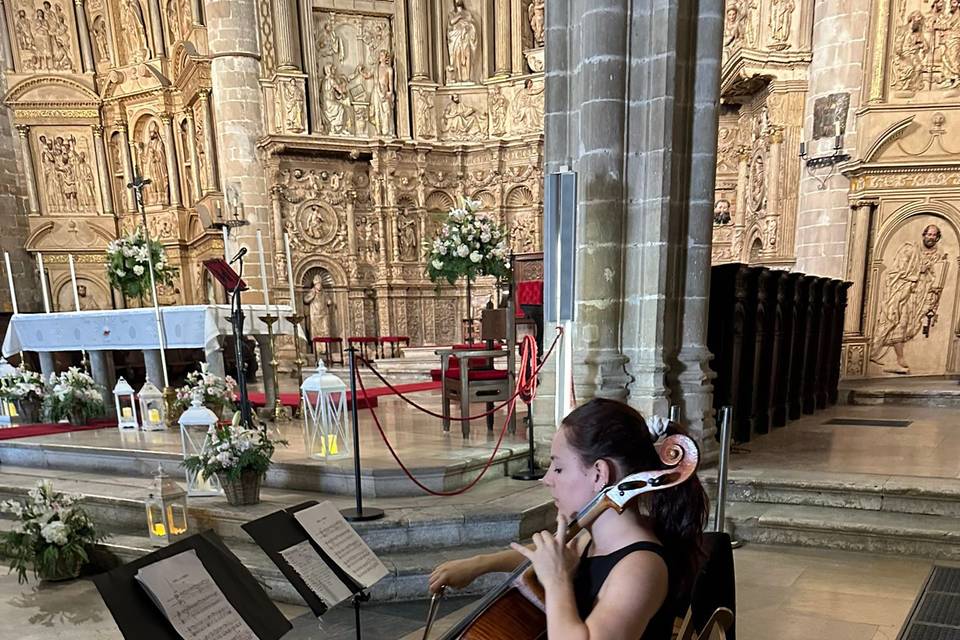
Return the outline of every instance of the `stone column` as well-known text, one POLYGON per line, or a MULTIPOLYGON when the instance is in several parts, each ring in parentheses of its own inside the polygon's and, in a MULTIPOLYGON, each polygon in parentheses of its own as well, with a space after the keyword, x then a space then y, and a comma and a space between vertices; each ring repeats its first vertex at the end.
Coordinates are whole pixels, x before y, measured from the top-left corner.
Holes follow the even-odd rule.
POLYGON ((179 172, 179 164, 177 161, 177 155, 175 143, 175 138, 172 119, 169 115, 163 114, 161 120, 164 130, 164 141, 166 148, 166 155, 170 202, 170 206, 178 208, 181 204, 181 196, 179 172))
MULTIPOLYGON (((275 184, 270 188, 273 229, 273 239, 274 241, 273 248, 276 255, 285 255, 285 249, 283 240, 283 236, 285 231, 283 223, 282 206, 282 195, 283 187, 279 185, 275 184)), ((277 282, 287 274, 278 273, 276 277, 277 282)))
POLYGON ((876 202, 868 200, 861 200, 854 203, 850 223, 850 241, 848 245, 848 263, 846 279, 853 283, 848 292, 847 312, 844 319, 844 334, 863 335, 865 327, 862 326, 865 287, 867 276, 867 256, 873 213, 876 202))
POLYGON ((75 0, 75 12, 78 26, 82 63, 84 71, 91 72, 96 72, 95 63, 86 12, 84 6, 86 0, 75 0))
POLYGON ((48 380, 52 374, 56 373, 55 362, 53 353, 44 351, 45 352, 38 352, 39 359, 40 363, 41 373, 46 380, 48 380))
POLYGON ((510 0, 495 0, 495 63, 494 76, 505 77, 510 75, 511 69, 511 23, 510 0))
POLYGON ((114 215, 112 195, 112 181, 110 176, 109 167, 103 135, 104 130, 101 125, 92 125, 97 166, 97 172, 101 187, 101 199, 104 213, 110 215, 114 215))
POLYGON ((220 191, 219 170, 218 172, 219 160, 217 157, 213 114, 210 102, 210 92, 204 89, 198 92, 199 101, 203 114, 205 126, 204 131, 204 151, 206 159, 207 180, 206 182, 208 190, 213 191, 220 191))
POLYGON ((187 107, 183 112, 187 123, 187 131, 188 153, 190 154, 191 166, 191 173, 193 185, 193 196, 195 202, 199 202, 203 195, 199 164, 200 164, 196 140, 195 116, 192 108, 187 107))
MULTIPOLYGON (((298 63, 298 56, 296 56, 294 35, 296 27, 293 16, 291 0, 274 0, 273 4, 274 34, 277 64, 279 71, 299 71, 298 63)), ((307 19, 311 19, 311 14, 307 14, 307 19)))
POLYGON ((781 172, 781 155, 783 139, 783 127, 773 126, 769 138, 768 169, 767 214, 782 215, 780 194, 781 172))
POLYGON ((108 417, 116 417, 115 406, 112 391, 116 384, 114 377, 112 364, 107 357, 108 352, 100 350, 88 351, 91 373, 94 380, 101 388, 101 394, 108 417))
MULTIPOLYGON (((128 129, 126 123, 122 122, 117 122, 115 126, 118 132, 120 132, 123 142, 121 146, 121 154, 124 167, 124 179, 127 184, 131 183, 133 176, 133 161, 128 134, 128 129)), ((127 189, 127 212, 130 213, 136 212, 136 205, 135 196, 132 189, 127 189)))
POLYGON ((0 45, 2 48, 4 66, 4 70, 8 72, 15 72, 13 53, 11 43, 11 31, 8 26, 4 4, 4 0, 0 0, 0 45))
POLYGON ((350 255, 357 256, 358 252, 358 246, 356 232, 356 223, 354 205, 356 194, 354 191, 349 191, 347 195, 346 210, 347 228, 348 250, 350 255))
POLYGON ((165 56, 165 48, 163 30, 159 0, 148 0, 148 5, 150 17, 153 43, 153 58, 159 58, 165 56))
MULTIPOLYGON (((309 107, 307 111, 309 118, 309 131, 315 133, 323 131, 322 124, 320 102, 320 89, 318 82, 313 79, 318 70, 315 47, 304 44, 301 48, 303 59, 303 69, 307 73, 306 90, 307 103, 309 107)), ((305 18, 298 21, 300 28, 300 43, 313 43, 313 0, 298 0, 299 14, 305 18)))
POLYGON ((16 126, 20 142, 26 180, 27 186, 29 211, 31 215, 40 215, 40 209, 37 184, 32 151, 28 136, 29 132, 29 126, 20 124, 16 126))
MULTIPOLYGON (((683 298, 681 309, 681 344, 677 359, 681 365, 679 373, 672 382, 688 433, 701 443, 701 458, 706 461, 716 455, 715 424, 713 413, 713 379, 717 376, 708 365, 712 357, 707 347, 707 340, 713 212, 717 147, 719 88, 724 6, 723 0, 699 0, 696 33, 691 147, 690 154, 690 186, 688 220, 686 235, 686 264, 683 298)), ((774 182, 778 173, 771 170, 774 182)))
POLYGON ((425 81, 430 79, 429 70, 429 48, 430 44, 429 29, 429 12, 426 0, 410 0, 410 41, 411 81, 425 81))
POLYGON ((146 374, 147 379, 160 389, 164 389, 164 379, 162 362, 159 349, 145 349, 143 351, 146 374))

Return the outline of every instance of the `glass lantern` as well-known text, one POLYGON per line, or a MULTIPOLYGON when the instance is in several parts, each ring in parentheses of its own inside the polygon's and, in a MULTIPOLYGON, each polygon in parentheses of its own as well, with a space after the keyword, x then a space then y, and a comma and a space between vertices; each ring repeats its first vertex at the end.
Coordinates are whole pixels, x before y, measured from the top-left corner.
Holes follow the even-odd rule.
MULTIPOLYGON (((201 454, 210 446, 210 432, 214 430, 218 422, 218 417, 209 409, 202 405, 202 394, 198 391, 193 397, 191 407, 184 412, 179 419, 182 445, 183 458, 201 454)), ((216 476, 205 478, 201 474, 186 470, 187 493, 190 496, 213 496, 222 495, 222 489, 216 476)))
POLYGON ((316 372, 305 380, 301 388, 303 405, 306 451, 309 458, 325 460, 350 457, 352 444, 347 422, 346 386, 338 377, 327 371, 321 359, 316 372))
POLYGON ((166 430, 166 409, 163 394, 153 383, 147 380, 141 389, 138 394, 140 414, 143 431, 161 431, 166 430))
MULTIPOLYGON (((18 413, 16 404, 12 399, 4 398, 0 398, 0 427, 7 427, 12 425, 18 417, 18 413)), ((4 358, 0 357, 0 378, 17 374, 18 370, 7 362, 4 358)))
POLYGON ((135 429, 139 428, 135 395, 134 389, 126 381, 123 377, 120 377, 113 391, 118 422, 118 427, 120 430, 135 429))
POLYGON ((162 467, 158 467, 157 473, 154 477, 153 492, 150 493, 145 505, 148 530, 151 543, 155 546, 165 546, 188 534, 187 513, 187 493, 171 478, 163 473, 162 467))

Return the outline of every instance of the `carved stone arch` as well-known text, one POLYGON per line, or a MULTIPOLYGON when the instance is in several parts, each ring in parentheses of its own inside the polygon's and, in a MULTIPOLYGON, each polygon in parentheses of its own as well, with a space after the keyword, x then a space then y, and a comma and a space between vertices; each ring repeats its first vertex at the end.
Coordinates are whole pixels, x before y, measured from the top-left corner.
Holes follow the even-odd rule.
MULTIPOLYGON (((81 301, 81 310, 89 310, 90 308, 105 309, 110 307, 110 288, 105 279, 80 271, 77 275, 78 290, 82 287, 86 287, 86 296, 81 301)), ((71 276, 67 273, 59 276, 51 283, 51 294, 56 310, 63 312, 71 312, 77 310, 71 276)))
POLYGON ((51 234, 55 226, 54 221, 48 221, 39 225, 27 238, 24 245, 25 250, 30 251, 35 251, 37 246, 41 243, 44 238, 51 234))
POLYGON ((206 231, 206 227, 202 221, 202 216, 198 213, 202 205, 197 205, 198 215, 191 215, 187 223, 187 238, 189 242, 195 241, 205 235, 206 231))
POLYGON ((347 273, 342 265, 335 260, 327 256, 312 255, 295 267, 294 274, 294 279, 296 283, 303 283, 308 273, 315 270, 320 269, 324 270, 331 277, 330 284, 331 287, 347 287, 349 282, 347 273))
POLYGON ((897 231, 909 222, 911 218, 927 215, 938 217, 944 221, 956 235, 960 238, 960 212, 953 206, 945 202, 933 200, 929 201, 925 200, 909 203, 898 209, 886 220, 878 231, 876 244, 873 253, 873 259, 878 260, 884 255, 891 240, 897 231))
POLYGON ((763 241, 759 235, 755 235, 752 240, 749 246, 749 262, 755 262, 760 259, 764 248, 763 241))
POLYGON ((505 203, 508 208, 523 208, 532 206, 534 202, 533 193, 527 186, 520 185, 511 189, 506 195, 505 203))
MULTIPOLYGON (((181 81, 190 76, 189 72, 197 65, 202 63, 198 52, 194 44, 188 40, 183 40, 174 44, 171 56, 172 61, 171 68, 171 75, 174 82, 178 87, 181 86, 181 81)), ((177 0, 170 0, 170 2, 177 2, 177 0)))
POLYGON ((498 207, 496 198, 493 194, 486 190, 480 190, 473 194, 472 199, 480 201, 482 208, 486 211, 492 213, 497 211, 498 207))
POLYGON ((72 79, 53 75, 33 76, 11 87, 4 97, 4 102, 12 107, 21 108, 28 108, 32 107, 41 108, 61 107, 72 108, 97 107, 100 103, 100 96, 80 83, 72 79))
POLYGON ((455 203, 454 198, 444 191, 437 190, 430 193, 425 200, 425 210, 432 212, 445 212, 454 207, 455 203))
POLYGON ((864 154, 863 161, 865 164, 874 162, 885 148, 891 143, 902 137, 914 120, 915 116, 908 117, 893 124, 881 133, 871 145, 868 151, 864 154))

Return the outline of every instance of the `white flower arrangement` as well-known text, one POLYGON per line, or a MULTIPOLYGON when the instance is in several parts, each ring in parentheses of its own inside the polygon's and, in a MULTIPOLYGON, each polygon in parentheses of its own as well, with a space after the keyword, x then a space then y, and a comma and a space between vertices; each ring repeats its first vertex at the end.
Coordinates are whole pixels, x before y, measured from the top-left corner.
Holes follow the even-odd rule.
POLYGON ((202 396, 202 403, 206 406, 218 406, 232 410, 235 404, 235 398, 237 387, 235 380, 231 376, 221 377, 209 371, 206 363, 201 363, 201 370, 188 373, 186 377, 186 384, 176 390, 175 406, 181 410, 185 410, 190 407, 195 393, 199 392, 202 396))
POLYGON ((231 424, 212 426, 208 431, 209 438, 208 444, 199 454, 186 458, 182 464, 189 470, 207 478, 217 475, 232 480, 238 480, 244 471, 253 471, 262 476, 269 468, 276 446, 288 444, 285 440, 272 440, 265 431, 257 429, 248 429, 239 424, 239 413, 231 424))
POLYGON ((133 298, 145 298, 150 294, 149 261, 152 256, 155 281, 157 285, 172 285, 177 274, 177 270, 171 266, 161 244, 153 239, 148 250, 146 239, 141 228, 121 238, 110 242, 107 247, 107 273, 111 286, 121 291, 125 296, 133 298))
POLYGON ((510 251, 507 231, 490 215, 480 210, 481 202, 465 199, 460 207, 451 209, 446 220, 439 229, 432 243, 426 247, 428 267, 427 274, 434 283, 445 279, 452 285, 462 276, 471 281, 480 276, 492 276, 502 279, 510 275, 510 251))
POLYGON ((82 496, 56 492, 51 482, 45 479, 28 492, 27 501, 9 500, 0 503, 0 512, 10 513, 17 520, 11 530, 0 534, 0 553, 10 559, 11 572, 16 569, 20 583, 27 581, 27 569, 32 566, 35 575, 55 575, 65 568, 76 567, 88 560, 88 548, 106 537, 97 533, 91 518, 79 505, 82 496))
POLYGON ((43 378, 40 373, 24 369, 17 369, 15 373, 0 377, 0 398, 12 401, 27 399, 42 399, 44 395, 44 387, 43 378))
POLYGON ((75 367, 71 367, 66 371, 60 374, 51 374, 49 382, 49 393, 45 396, 43 409, 47 419, 56 422, 64 418, 82 421, 104 414, 104 406, 100 388, 89 374, 75 367))

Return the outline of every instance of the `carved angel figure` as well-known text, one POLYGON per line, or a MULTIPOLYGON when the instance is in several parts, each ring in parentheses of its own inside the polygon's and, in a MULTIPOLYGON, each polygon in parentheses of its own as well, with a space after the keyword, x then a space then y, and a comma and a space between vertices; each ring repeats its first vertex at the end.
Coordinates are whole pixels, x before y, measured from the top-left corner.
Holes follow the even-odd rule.
POLYGON ((449 15, 447 32, 449 63, 448 71, 452 81, 457 82, 467 82, 472 81, 473 59, 479 42, 477 22, 471 12, 465 8, 463 0, 453 0, 453 7, 449 15))

